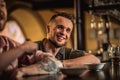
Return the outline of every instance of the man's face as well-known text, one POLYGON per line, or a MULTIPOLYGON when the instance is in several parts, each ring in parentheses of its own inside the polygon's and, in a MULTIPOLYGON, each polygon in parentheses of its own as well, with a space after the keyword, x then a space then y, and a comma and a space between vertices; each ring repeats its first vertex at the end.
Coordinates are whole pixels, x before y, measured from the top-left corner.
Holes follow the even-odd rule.
POLYGON ((7 15, 6 4, 4 0, 0 0, 0 31, 2 31, 4 29, 6 20, 7 20, 7 15))
POLYGON ((50 23, 49 28, 48 34, 49 38, 54 44, 56 47, 60 47, 66 44, 70 38, 71 33, 73 28, 73 23, 71 22, 72 21, 64 17, 60 16, 59 16, 57 17, 56 17, 55 21, 50 23))

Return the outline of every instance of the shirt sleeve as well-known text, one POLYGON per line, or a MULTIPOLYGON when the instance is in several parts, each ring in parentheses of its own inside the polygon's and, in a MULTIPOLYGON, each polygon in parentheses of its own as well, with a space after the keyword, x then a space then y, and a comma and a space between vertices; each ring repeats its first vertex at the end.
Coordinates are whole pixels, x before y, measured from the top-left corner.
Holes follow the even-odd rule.
POLYGON ((85 55, 85 51, 81 50, 72 50, 70 54, 70 59, 72 59, 83 56, 85 55))

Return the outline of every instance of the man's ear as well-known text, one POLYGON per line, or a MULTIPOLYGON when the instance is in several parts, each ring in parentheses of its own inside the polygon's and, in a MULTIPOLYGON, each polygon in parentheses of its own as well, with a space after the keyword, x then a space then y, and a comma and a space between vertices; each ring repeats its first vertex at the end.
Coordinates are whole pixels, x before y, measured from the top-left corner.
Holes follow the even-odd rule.
POLYGON ((50 31, 50 26, 48 24, 46 27, 46 32, 49 33, 50 31))

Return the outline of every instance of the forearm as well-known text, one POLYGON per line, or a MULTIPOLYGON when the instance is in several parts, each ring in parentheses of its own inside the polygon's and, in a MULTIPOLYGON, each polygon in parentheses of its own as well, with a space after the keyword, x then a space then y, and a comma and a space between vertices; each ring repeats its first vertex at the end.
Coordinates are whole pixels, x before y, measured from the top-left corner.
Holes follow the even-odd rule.
POLYGON ((100 63, 100 60, 96 57, 94 55, 88 54, 82 57, 79 57, 74 59, 64 60, 63 61, 64 66, 83 66, 85 64, 93 64, 100 63))
POLYGON ((24 52, 24 49, 20 46, 19 48, 17 47, 5 52, 0 55, 0 71, 2 71, 4 69, 11 63, 16 59, 21 56, 24 52))

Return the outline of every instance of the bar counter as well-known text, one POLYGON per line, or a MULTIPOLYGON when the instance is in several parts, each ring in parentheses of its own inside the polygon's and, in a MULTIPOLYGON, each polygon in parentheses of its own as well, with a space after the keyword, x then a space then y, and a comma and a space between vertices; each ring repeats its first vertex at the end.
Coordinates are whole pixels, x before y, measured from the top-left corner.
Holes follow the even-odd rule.
POLYGON ((87 73, 86 73, 82 76, 66 76, 62 74, 47 75, 42 75, 36 76, 24 77, 16 79, 18 80, 120 80, 120 64, 119 63, 115 64, 117 63, 114 64, 113 62, 106 62, 106 63, 103 69, 98 71, 94 70, 88 70, 87 73))

